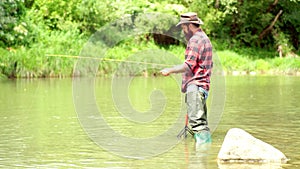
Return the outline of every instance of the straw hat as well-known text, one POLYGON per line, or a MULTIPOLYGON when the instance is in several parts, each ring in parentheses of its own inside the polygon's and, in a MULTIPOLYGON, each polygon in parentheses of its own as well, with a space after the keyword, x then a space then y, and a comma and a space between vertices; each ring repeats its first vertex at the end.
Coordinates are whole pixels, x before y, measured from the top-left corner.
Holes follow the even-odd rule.
POLYGON ((197 13, 193 12, 189 12, 187 13, 181 14, 180 17, 180 22, 175 26, 178 26, 185 23, 193 23, 201 25, 204 24, 202 20, 199 17, 198 19, 197 13))

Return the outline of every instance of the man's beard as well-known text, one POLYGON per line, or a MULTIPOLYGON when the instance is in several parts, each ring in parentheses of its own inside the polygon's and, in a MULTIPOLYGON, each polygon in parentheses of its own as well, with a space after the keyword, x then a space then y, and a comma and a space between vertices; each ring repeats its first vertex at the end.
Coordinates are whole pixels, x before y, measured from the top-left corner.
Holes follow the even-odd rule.
POLYGON ((186 33, 185 31, 184 33, 186 41, 188 42, 193 35, 193 33, 188 27, 188 32, 186 33))

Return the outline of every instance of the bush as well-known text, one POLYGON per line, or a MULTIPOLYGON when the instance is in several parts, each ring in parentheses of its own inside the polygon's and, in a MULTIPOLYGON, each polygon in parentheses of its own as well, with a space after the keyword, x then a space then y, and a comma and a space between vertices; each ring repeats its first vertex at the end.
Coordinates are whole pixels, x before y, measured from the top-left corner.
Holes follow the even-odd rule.
POLYGON ((256 64, 255 70, 264 71, 265 71, 269 70, 271 66, 270 66, 269 62, 266 61, 261 59, 259 59, 255 61, 255 66, 256 64))
POLYGON ((2 0, 0 4, 0 18, 1 16, 0 23, 0 47, 11 47, 11 46, 28 44, 30 43, 27 39, 27 38, 29 34, 29 26, 26 22, 22 20, 25 15, 26 11, 23 1, 24 0, 2 0))
POLYGON ((219 51, 217 52, 223 67, 224 67, 225 70, 230 72, 233 71, 239 70, 246 71, 251 71, 255 70, 255 68, 253 64, 249 59, 238 54, 232 51, 226 50, 222 51, 219 51))

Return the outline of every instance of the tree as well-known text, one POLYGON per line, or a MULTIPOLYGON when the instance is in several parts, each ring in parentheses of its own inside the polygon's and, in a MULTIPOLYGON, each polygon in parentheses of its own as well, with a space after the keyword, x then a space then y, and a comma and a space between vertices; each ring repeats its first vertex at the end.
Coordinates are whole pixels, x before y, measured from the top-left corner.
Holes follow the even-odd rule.
POLYGON ((16 45, 21 45, 26 43, 26 37, 28 33, 27 23, 22 21, 22 18, 25 14, 26 11, 23 0, 2 0, 0 3, 0 47, 8 47, 16 45))
MULTIPOLYGON (((288 49, 292 49, 294 48, 299 49, 300 23, 300 5, 299 0, 269 0, 261 1, 247 0, 249 1, 241 0, 210 0, 206 1, 191 1, 188 5, 190 10, 197 12, 200 17, 204 20, 204 25, 203 25, 210 36, 227 42, 227 43, 252 47, 259 47, 269 49, 273 49, 278 46, 278 37, 283 37, 287 38, 288 44, 293 44, 288 49), (276 32, 282 32, 285 36, 278 36, 273 33, 276 32)), ((285 42, 286 40, 280 40, 285 42)))

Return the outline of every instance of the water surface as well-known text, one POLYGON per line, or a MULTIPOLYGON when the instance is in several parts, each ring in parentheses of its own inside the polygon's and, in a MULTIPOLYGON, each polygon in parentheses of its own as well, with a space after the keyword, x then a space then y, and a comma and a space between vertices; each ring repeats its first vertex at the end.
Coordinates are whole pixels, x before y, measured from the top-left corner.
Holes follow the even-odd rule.
MULTIPOLYGON (((213 134, 213 142, 209 150, 195 151, 194 140, 189 136, 186 140, 180 141, 167 151, 150 158, 142 159, 124 158, 100 146, 92 140, 82 127, 75 109, 72 84, 72 79, 27 79, 0 81, 1 92, 0 97, 0 168, 26 167, 33 168, 146 168, 216 168, 229 166, 218 166, 216 158, 226 133, 230 128, 237 127, 244 129, 256 137, 272 145, 280 150, 290 159, 289 163, 277 168, 298 168, 300 164, 300 135, 299 131, 300 119, 299 113, 300 87, 300 77, 264 77, 235 77, 227 76, 226 81, 226 95, 225 108, 220 122, 213 134)), ((152 121, 140 123, 125 118, 119 113, 112 96, 110 79, 98 78, 94 80, 95 88, 95 100, 103 118, 112 130, 124 137, 145 139, 155 137, 164 133, 171 127, 178 124, 177 120, 181 111, 183 97, 176 82, 172 78, 153 77, 149 78, 135 78, 128 89, 128 96, 130 103, 135 110, 146 115, 150 112, 152 104, 156 105, 166 100, 164 111, 155 115, 152 121), (163 96, 151 101, 151 94, 153 90, 159 91, 163 96)), ((166 145, 162 142, 155 142, 156 147, 145 145, 145 151, 154 152, 166 145)), ((172 133, 164 138, 166 142, 176 139, 176 135, 172 133)), ((99 138, 113 137, 110 133, 104 132, 99 138)), ((242 168, 248 166, 238 166, 235 168, 242 168)), ((119 143, 117 138, 113 144, 119 143)))

